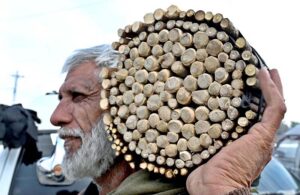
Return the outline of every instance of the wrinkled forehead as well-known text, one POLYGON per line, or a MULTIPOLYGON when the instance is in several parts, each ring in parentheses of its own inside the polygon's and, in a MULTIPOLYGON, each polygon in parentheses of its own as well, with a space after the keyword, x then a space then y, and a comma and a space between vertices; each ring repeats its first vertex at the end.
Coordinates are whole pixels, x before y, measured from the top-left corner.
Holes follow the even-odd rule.
POLYGON ((100 72, 100 67, 97 66, 95 62, 87 61, 83 63, 82 63, 71 68, 70 69, 68 72, 65 80, 70 79, 68 78, 79 77, 84 77, 92 79, 96 79, 98 78, 99 70, 100 72))
POLYGON ((87 62, 74 67, 67 73, 64 83, 61 88, 65 88, 65 87, 69 88, 80 87, 87 90, 91 90, 95 87, 100 88, 99 77, 100 68, 96 66, 96 64, 91 62, 87 62))
POLYGON ((81 89, 87 91, 92 91, 97 88, 97 89, 100 88, 100 83, 99 83, 97 78, 96 77, 92 77, 88 78, 89 77, 83 77, 80 76, 76 77, 70 77, 66 78, 66 79, 62 86, 61 85, 61 90, 70 90, 81 89))

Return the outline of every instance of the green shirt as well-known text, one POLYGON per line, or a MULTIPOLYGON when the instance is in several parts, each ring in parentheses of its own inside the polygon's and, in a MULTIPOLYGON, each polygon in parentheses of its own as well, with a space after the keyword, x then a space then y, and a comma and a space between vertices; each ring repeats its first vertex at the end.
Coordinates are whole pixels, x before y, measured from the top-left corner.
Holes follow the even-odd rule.
POLYGON ((143 195, 147 194, 162 195, 184 195, 188 194, 185 187, 185 179, 177 180, 171 180, 167 179, 163 176, 156 174, 152 174, 147 171, 141 170, 138 171, 132 174, 123 181, 118 188, 107 194, 110 195, 139 195, 143 194, 143 195))

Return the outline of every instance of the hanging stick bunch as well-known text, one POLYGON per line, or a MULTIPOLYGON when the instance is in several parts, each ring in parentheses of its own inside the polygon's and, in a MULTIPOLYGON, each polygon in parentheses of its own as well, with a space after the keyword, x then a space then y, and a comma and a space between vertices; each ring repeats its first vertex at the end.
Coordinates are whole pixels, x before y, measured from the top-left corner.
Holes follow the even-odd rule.
POLYGON ((110 73, 107 69, 103 68, 100 74, 102 81, 102 89, 100 105, 101 109, 110 109, 103 119, 113 147, 118 155, 123 155, 132 168, 140 167, 149 171, 162 174, 169 178, 180 176, 185 176, 194 168, 205 162, 223 147, 246 133, 253 123, 259 119, 263 102, 257 77, 257 72, 261 65, 258 57, 253 53, 253 49, 233 25, 230 20, 217 13, 190 10, 184 11, 179 10, 177 6, 171 5, 167 10, 159 9, 144 16, 144 22, 135 22, 118 31, 119 41, 112 43, 112 47, 121 53, 121 58, 116 72, 110 73))

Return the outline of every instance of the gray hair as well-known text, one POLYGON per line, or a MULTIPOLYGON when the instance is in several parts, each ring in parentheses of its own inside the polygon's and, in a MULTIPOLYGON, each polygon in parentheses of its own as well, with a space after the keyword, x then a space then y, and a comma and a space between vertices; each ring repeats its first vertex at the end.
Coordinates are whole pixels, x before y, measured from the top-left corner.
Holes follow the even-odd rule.
POLYGON ((98 67, 116 67, 119 60, 119 56, 120 56, 118 52, 112 49, 110 45, 106 45, 105 44, 101 45, 88 48, 80 49, 75 50, 72 55, 68 57, 63 66, 62 73, 67 72, 74 68, 75 67, 85 62, 91 61, 95 62, 98 67))

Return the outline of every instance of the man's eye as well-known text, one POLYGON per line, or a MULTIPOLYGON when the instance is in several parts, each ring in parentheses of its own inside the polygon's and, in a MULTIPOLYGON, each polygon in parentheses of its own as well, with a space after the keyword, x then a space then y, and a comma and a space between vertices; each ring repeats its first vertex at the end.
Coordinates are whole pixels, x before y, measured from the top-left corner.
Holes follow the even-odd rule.
POLYGON ((82 101, 85 97, 85 95, 81 93, 76 92, 72 92, 72 97, 73 101, 77 102, 82 101))

